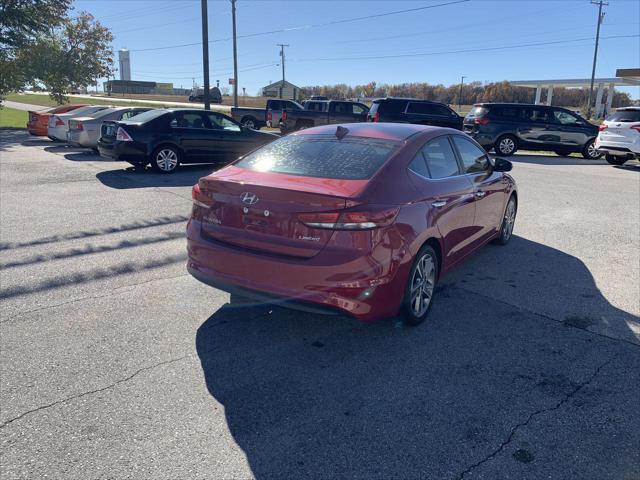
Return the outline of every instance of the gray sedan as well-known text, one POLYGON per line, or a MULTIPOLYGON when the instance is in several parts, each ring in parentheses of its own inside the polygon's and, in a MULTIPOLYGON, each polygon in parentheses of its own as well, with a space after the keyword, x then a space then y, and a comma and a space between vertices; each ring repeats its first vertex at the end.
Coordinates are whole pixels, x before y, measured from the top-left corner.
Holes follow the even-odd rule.
POLYGON ((111 107, 86 116, 74 117, 69 120, 69 128, 67 134, 67 142, 71 145, 96 149, 98 140, 101 134, 101 126, 104 121, 114 121, 125 120, 152 109, 141 107, 111 107))

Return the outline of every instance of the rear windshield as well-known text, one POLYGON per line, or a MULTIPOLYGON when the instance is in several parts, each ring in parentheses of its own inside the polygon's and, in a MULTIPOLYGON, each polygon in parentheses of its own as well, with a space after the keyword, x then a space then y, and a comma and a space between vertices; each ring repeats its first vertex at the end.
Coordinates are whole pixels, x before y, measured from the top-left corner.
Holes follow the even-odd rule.
POLYGON ((486 115, 487 114, 489 110, 485 107, 479 106, 476 106, 472 107, 468 114, 468 116, 473 117, 486 115))
POLYGON ((617 122, 640 122, 640 110, 619 110, 606 117, 606 121, 617 122))
POLYGON ((107 115, 115 111, 117 109, 112 108, 108 108, 94 112, 86 116, 93 118, 99 118, 103 116, 107 115))
POLYGON ((86 116, 88 114, 93 113, 97 111, 99 111, 108 107, 102 107, 101 109, 97 109, 93 106, 84 106, 86 107, 81 107, 77 109, 75 109, 65 113, 64 115, 68 115, 73 118, 74 117, 86 116))
POLYGON ((272 172, 311 177, 356 180, 369 179, 390 157, 398 146, 395 142, 359 137, 345 138, 338 140, 335 136, 319 135, 300 135, 283 137, 253 152, 237 162, 236 166, 258 171, 272 172))
POLYGON ((126 120, 126 122, 131 123, 144 123, 148 121, 152 120, 168 112, 168 110, 160 109, 153 109, 155 110, 150 110, 131 117, 126 120))

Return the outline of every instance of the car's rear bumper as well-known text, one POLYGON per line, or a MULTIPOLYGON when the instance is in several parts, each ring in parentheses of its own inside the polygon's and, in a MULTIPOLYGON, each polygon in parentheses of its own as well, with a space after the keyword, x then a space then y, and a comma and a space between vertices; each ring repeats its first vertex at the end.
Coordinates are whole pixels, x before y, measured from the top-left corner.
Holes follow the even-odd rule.
POLYGON ((67 137, 66 139, 67 127, 66 125, 64 126, 52 127, 48 127, 47 134, 48 136, 57 139, 55 140, 65 141, 66 143, 67 137))
POLYGON ((602 153, 619 156, 640 157, 640 142, 618 142, 597 139, 595 146, 602 153))
POLYGON ((28 132, 32 135, 37 136, 48 136, 48 124, 40 122, 35 122, 28 122, 27 125, 28 132))
POLYGON ((362 321, 372 321, 396 315, 399 310, 410 265, 399 262, 387 266, 381 265, 379 259, 370 253, 349 259, 345 264, 322 251, 310 259, 301 259, 262 254, 220 243, 203 237, 201 233, 201 222, 192 219, 187 226, 188 271, 198 280, 225 291, 255 298, 268 303, 277 303, 286 307, 323 312, 340 312, 354 317, 362 321))
POLYGON ((96 143, 90 137, 89 132, 81 131, 69 130, 67 133, 67 143, 68 143, 74 146, 90 148, 96 148, 96 143))
POLYGON ((109 143, 103 141, 99 139, 97 142, 97 147, 100 155, 106 157, 119 161, 125 161, 134 164, 146 165, 149 161, 146 145, 138 142, 125 142, 117 141, 109 143))

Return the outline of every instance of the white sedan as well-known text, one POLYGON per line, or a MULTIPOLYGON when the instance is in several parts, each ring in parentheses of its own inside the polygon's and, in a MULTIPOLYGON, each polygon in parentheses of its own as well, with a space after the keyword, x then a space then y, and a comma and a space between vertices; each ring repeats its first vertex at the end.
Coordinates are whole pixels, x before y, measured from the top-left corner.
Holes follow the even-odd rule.
POLYGON ((50 115, 48 123, 48 127, 47 134, 49 138, 55 141, 67 141, 67 133, 70 119, 76 117, 85 116, 110 107, 105 105, 91 105, 89 106, 81 107, 70 112, 70 113, 50 115))
POLYGON ((640 158, 640 107, 625 107, 617 109, 617 111, 607 116, 599 128, 599 133, 595 143, 596 149, 605 154, 606 161, 613 165, 623 165, 627 160, 635 158, 640 158))

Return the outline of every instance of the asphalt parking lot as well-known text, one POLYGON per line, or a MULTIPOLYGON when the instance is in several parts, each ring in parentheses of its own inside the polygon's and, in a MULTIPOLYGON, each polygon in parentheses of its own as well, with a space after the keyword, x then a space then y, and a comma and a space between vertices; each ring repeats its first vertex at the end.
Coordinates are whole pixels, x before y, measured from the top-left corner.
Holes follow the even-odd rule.
POLYGON ((191 205, 190 187, 212 167, 186 166, 174 175, 124 170, 125 165, 15 131, 2 131, 0 141, 0 196, 1 336, 0 433, 2 478, 161 478, 564 479, 639 479, 640 475, 640 169, 636 161, 618 169, 600 161, 517 154, 513 174, 520 186, 520 207, 513 240, 507 247, 489 246, 441 282, 429 321, 411 329, 394 319, 367 325, 346 318, 322 316, 251 304, 198 283, 186 273, 184 229, 191 205))

